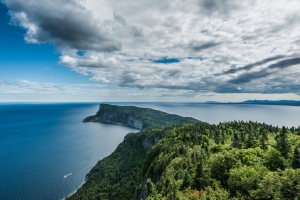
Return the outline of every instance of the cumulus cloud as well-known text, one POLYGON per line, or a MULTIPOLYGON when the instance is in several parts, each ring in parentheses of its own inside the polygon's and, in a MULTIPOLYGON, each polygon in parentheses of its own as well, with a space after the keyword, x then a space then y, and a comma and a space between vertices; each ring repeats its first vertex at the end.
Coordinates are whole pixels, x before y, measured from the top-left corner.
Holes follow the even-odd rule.
POLYGON ((158 90, 166 94, 170 91, 183 91, 192 95, 196 95, 200 93, 283 93, 287 92, 299 94, 300 39, 299 37, 300 27, 298 23, 300 19, 299 8, 300 4, 299 0, 273 0, 257 1, 247 0, 242 2, 235 0, 164 0, 137 1, 125 0, 84 0, 79 1, 71 0, 67 1, 63 0, 27 0, 3 0, 4 4, 9 8, 13 24, 23 27, 26 31, 25 40, 30 43, 40 43, 49 42, 54 43, 61 54, 59 63, 83 75, 91 75, 91 80, 124 88, 133 88, 158 90))
POLYGON ((12 22, 23 27, 27 30, 25 37, 26 42, 37 43, 52 42, 59 48, 67 48, 83 50, 89 50, 104 51, 106 52, 120 50, 122 46, 120 41, 116 38, 111 37, 110 32, 107 28, 111 28, 112 26, 111 22, 99 19, 99 21, 92 11, 87 9, 78 1, 72 0, 68 1, 48 0, 41 2, 37 0, 30 0, 26 1, 18 0, 5 0, 4 2, 11 11, 12 22))

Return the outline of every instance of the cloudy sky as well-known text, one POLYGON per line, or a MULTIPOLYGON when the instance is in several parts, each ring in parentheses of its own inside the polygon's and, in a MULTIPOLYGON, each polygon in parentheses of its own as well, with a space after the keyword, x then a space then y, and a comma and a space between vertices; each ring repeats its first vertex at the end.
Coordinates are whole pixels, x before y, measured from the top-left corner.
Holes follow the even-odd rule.
POLYGON ((300 0, 294 0, 184 0, 52 0, 0 0, 0 101, 143 101, 240 101, 250 99, 300 99, 300 0))

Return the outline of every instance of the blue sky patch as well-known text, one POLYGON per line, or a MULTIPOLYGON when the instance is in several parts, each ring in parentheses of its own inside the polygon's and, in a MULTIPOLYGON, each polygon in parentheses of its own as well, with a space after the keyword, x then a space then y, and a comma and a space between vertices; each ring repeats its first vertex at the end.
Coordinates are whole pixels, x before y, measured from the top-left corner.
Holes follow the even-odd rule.
POLYGON ((81 51, 77 51, 77 55, 80 56, 84 56, 86 52, 87 51, 83 51, 79 50, 81 51))
POLYGON ((180 60, 176 58, 167 58, 166 57, 156 60, 150 60, 155 63, 167 64, 176 63, 180 62, 180 60))

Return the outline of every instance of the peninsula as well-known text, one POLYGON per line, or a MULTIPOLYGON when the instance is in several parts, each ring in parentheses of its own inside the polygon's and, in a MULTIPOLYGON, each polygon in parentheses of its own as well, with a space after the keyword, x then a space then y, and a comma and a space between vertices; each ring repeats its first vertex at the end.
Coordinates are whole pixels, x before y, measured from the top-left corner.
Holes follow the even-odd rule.
POLYGON ((122 125, 132 127, 137 129, 144 130, 152 128, 162 128, 173 125, 177 124, 188 123, 195 123, 199 121, 189 117, 182 117, 178 115, 173 114, 169 114, 164 112, 148 108, 141 108, 133 106, 121 106, 105 104, 100 104, 99 110, 96 115, 90 116, 84 119, 83 122, 97 122, 110 123, 122 125))
POLYGON ((84 122, 97 122, 114 123, 141 129, 139 133, 128 133, 112 154, 98 162, 87 175, 85 184, 74 194, 66 199, 77 200, 88 200, 92 199, 111 200, 115 199, 122 200, 207 200, 212 199, 225 200, 229 199, 236 200, 241 199, 245 200, 256 199, 264 200, 273 199, 300 199, 300 127, 279 127, 257 122, 232 121, 212 125, 198 120, 169 114, 155 110, 130 106, 115 106, 102 103, 96 115, 86 118, 84 122))

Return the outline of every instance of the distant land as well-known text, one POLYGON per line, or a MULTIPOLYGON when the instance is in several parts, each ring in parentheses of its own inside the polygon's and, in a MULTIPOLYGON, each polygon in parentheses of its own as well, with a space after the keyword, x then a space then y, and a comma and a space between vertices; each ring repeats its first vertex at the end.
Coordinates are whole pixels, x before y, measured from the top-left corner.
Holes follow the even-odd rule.
POLYGON ((177 124, 188 123, 195 123, 199 121, 190 117, 183 117, 178 115, 166 113, 164 112, 148 108, 141 108, 134 106, 120 106, 101 103, 99 109, 96 115, 90 116, 84 119, 83 122, 97 122, 117 124, 134 128, 141 130, 145 130, 151 128, 162 128, 173 125, 177 124))
POLYGON ((239 102, 226 102, 208 101, 204 102, 207 104, 250 104, 267 105, 283 105, 296 106, 300 106, 300 101, 292 100, 260 100, 245 100, 247 101, 239 102))

